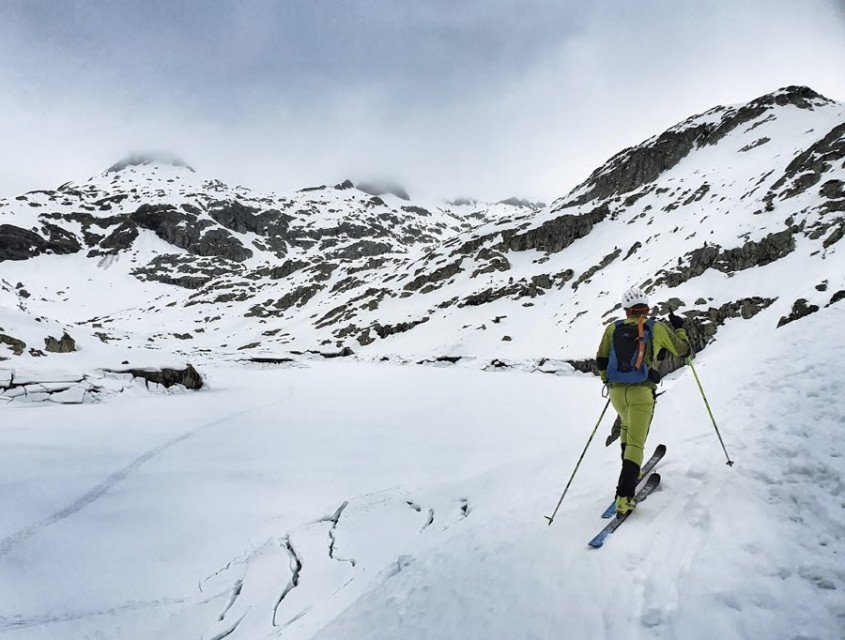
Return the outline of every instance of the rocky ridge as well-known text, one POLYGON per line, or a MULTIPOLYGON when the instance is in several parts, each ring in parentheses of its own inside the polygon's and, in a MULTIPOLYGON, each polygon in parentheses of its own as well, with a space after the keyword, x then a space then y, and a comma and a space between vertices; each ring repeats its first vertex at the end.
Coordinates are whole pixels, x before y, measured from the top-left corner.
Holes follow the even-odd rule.
POLYGON ((799 320, 802 314, 841 308, 845 279, 841 245, 845 224, 845 107, 803 87, 787 87, 745 104, 711 109, 612 157, 569 194, 539 209, 517 198, 492 205, 466 200, 444 203, 415 202, 407 193, 366 185, 362 191, 347 181, 279 197, 204 179, 187 166, 147 161, 119 163, 89 182, 0 200, 0 275, 32 292, 30 312, 54 318, 117 348, 133 345, 175 353, 284 360, 292 352, 353 352, 362 357, 495 362, 570 362, 587 369, 601 325, 619 312, 619 293, 634 283, 647 289, 658 312, 674 308, 689 319, 698 350, 706 347, 723 324, 799 320), (121 305, 92 301, 74 305, 83 295, 81 282, 65 287, 59 272, 52 280, 31 276, 26 263, 71 261, 91 276, 92 286, 132 288, 132 299, 121 305), (64 314, 53 292, 63 288, 74 313, 64 314))

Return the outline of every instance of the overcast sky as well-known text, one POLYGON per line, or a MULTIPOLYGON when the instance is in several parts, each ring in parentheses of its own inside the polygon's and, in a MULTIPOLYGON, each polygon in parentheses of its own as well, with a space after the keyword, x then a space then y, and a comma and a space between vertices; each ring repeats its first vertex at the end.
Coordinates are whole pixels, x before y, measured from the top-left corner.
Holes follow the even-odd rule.
POLYGON ((0 0, 0 194, 9 195, 90 178, 132 151, 163 150, 181 157, 204 175, 264 190, 284 191, 350 179, 393 178, 418 194, 499 199, 513 195, 549 201, 566 192, 615 152, 717 104, 742 102, 790 84, 805 84, 830 97, 845 102, 845 0, 486 0, 468 3, 454 0, 0 0))

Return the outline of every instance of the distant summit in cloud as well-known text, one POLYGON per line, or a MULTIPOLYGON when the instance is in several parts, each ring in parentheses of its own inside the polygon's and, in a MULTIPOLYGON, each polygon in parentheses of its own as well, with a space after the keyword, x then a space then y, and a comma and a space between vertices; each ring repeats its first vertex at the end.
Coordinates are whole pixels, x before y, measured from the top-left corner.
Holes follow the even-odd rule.
POLYGON ((192 172, 196 171, 180 158, 172 154, 166 153, 132 153, 122 159, 108 168, 105 173, 111 173, 118 172, 130 166, 140 166, 153 164, 168 165, 185 168, 192 172))

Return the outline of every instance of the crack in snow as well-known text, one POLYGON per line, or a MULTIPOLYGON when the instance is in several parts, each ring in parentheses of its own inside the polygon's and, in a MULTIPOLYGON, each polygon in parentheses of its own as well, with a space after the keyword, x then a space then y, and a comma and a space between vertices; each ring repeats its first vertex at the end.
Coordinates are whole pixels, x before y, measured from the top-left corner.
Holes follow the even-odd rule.
POLYGON ((128 602, 127 604, 106 609, 84 612, 70 612, 51 614, 28 618, 20 616, 0 617, 0 633, 56 623, 69 622, 94 617, 112 615, 124 611, 132 611, 162 607, 181 605, 191 601, 189 598, 165 598, 161 600, 128 602))
POLYGON ((303 564, 292 543, 289 534, 279 541, 281 545, 288 553, 290 560, 291 577, 287 585, 278 598, 273 611, 272 623, 274 627, 280 626, 277 622, 278 609, 283 601, 292 590, 298 586, 303 564))
POLYGON ((348 501, 344 501, 338 508, 333 515, 320 520, 320 522, 329 522, 333 524, 329 532, 329 558, 342 562, 349 562, 354 568, 357 563, 355 559, 348 559, 336 557, 334 556, 335 551, 336 539, 335 532, 340 518, 343 512, 349 504, 348 501))
POLYGON ((228 628, 220 633, 212 637, 210 640, 221 640, 227 637, 233 633, 246 616, 247 612, 245 612, 241 617, 236 620, 233 625, 228 628))
POLYGON ((426 522, 423 526, 421 530, 421 531, 424 530, 433 524, 435 517, 435 513, 433 508, 429 508, 428 511, 428 518, 426 522))
POLYGON ((241 593, 243 585, 243 579, 238 579, 235 583, 231 591, 229 600, 223 611, 219 614, 218 621, 223 621, 226 615, 233 606, 241 593))

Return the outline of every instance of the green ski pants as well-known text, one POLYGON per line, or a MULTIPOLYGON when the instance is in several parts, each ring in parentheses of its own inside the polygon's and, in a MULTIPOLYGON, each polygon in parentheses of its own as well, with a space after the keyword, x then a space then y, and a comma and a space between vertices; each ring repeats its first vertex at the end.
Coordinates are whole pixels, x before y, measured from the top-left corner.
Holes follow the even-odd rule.
POLYGON ((610 387, 610 399, 613 406, 621 418, 621 428, 620 439, 624 447, 623 459, 627 459, 641 467, 643 461, 645 444, 654 411, 655 401, 653 391, 649 386, 640 384, 632 385, 615 384, 610 387))

